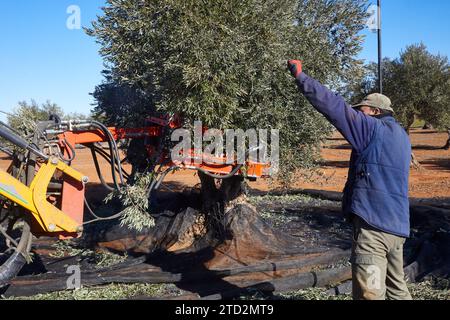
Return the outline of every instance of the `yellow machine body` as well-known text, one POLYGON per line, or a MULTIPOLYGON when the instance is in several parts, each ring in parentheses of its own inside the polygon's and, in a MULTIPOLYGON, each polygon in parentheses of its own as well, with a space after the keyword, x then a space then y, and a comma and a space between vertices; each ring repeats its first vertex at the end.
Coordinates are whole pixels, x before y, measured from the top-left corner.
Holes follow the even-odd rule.
POLYGON ((59 233, 78 233, 82 231, 82 226, 69 216, 47 201, 47 188, 54 174, 58 170, 79 182, 86 183, 88 179, 80 173, 57 158, 50 158, 47 162, 40 167, 30 186, 28 187, 4 171, 0 170, 0 194, 29 211, 35 219, 42 233, 46 234, 59 233))

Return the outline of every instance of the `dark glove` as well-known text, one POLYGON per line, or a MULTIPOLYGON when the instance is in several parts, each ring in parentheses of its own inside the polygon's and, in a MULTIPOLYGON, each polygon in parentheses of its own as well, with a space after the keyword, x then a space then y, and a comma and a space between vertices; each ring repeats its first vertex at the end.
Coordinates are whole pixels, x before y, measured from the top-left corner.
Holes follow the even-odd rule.
POLYGON ((288 68, 292 75, 296 78, 298 77, 298 75, 302 73, 302 61, 296 60, 289 60, 288 63, 288 68))

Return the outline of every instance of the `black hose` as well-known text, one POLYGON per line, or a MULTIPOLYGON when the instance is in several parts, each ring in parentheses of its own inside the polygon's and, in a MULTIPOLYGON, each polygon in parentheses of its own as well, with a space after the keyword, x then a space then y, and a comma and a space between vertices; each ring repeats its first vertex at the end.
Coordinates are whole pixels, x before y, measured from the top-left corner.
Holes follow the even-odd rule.
MULTIPOLYGON (((7 261, 0 266, 0 288, 1 288, 9 284, 10 280, 14 278, 19 272, 26 263, 27 259, 26 258, 31 247, 32 241, 32 237, 30 228, 30 224, 28 221, 27 216, 25 216, 24 224, 22 228, 22 234, 19 242, 16 248, 14 253, 9 257, 7 261)), ((27 166, 27 173, 26 180, 22 182, 25 182, 29 186, 35 175, 35 169, 36 153, 29 149, 28 155, 27 166)), ((36 134, 32 142, 37 142, 36 134)))
POLYGON ((120 161, 120 157, 117 145, 115 140, 111 133, 105 125, 97 121, 92 121, 93 124, 96 125, 102 129, 109 138, 109 140, 112 145, 112 158, 114 162, 115 160, 118 166, 118 170, 120 181, 123 186, 124 182, 124 178, 122 172, 121 164, 120 161))
POLYGON ((103 175, 102 174, 101 169, 99 165, 97 155, 95 150, 94 148, 96 147, 91 146, 90 148, 94 163, 97 173, 101 183, 107 190, 112 191, 116 190, 116 189, 109 186, 104 179, 103 175))
POLYGON ((26 262, 26 260, 24 256, 21 252, 17 251, 0 267, 0 288, 8 284, 10 280, 16 276, 22 268, 26 262))
POLYGON ((70 144, 68 142, 65 137, 63 141, 62 141, 67 148, 69 149, 71 154, 69 159, 64 158, 64 156, 60 153, 62 152, 58 152, 61 160, 67 163, 70 163, 75 159, 76 155, 75 148, 70 144))
POLYGON ((84 203, 86 207, 87 208, 89 213, 96 219, 102 219, 101 217, 97 216, 91 208, 85 197, 84 199, 84 203))
POLYGON ((106 217, 100 217, 96 215, 90 207, 88 203, 85 198, 85 205, 91 215, 95 217, 95 219, 85 222, 81 225, 86 225, 101 221, 106 221, 113 220, 119 218, 124 215, 125 211, 123 210, 118 213, 113 215, 114 216, 106 217))
POLYGON ((179 168, 178 166, 172 166, 163 173, 161 177, 157 180, 156 179, 154 180, 158 182, 154 185, 155 190, 157 190, 160 186, 163 181, 167 175, 168 174, 172 171, 173 171, 179 168))
MULTIPOLYGON (((117 180, 115 169, 116 160, 115 160, 117 155, 118 157, 117 146, 109 130, 102 124, 96 121, 92 121, 92 123, 91 124, 101 130, 107 138, 107 140, 111 155, 111 172, 114 185, 117 190, 120 190, 120 186, 117 180)), ((119 169, 119 174, 121 181, 122 185, 124 184, 123 181, 123 177, 120 173, 122 172, 119 169)))
POLYGON ((111 173, 114 185, 117 190, 120 190, 120 186, 117 180, 115 169, 116 160, 115 162, 116 155, 114 145, 112 141, 114 141, 113 140, 109 134, 109 131, 105 131, 101 126, 98 126, 104 133, 108 140, 108 143, 111 156, 110 167, 111 165, 111 173))
MULTIPOLYGON (((100 148, 95 146, 93 148, 95 149, 96 153, 100 154, 106 161, 111 163, 112 160, 110 155, 107 155, 109 154, 100 148)), ((126 179, 127 180, 130 178, 130 174, 128 173, 122 168, 122 172, 124 176, 126 179)), ((118 172, 117 163, 116 165, 116 169, 118 172)))

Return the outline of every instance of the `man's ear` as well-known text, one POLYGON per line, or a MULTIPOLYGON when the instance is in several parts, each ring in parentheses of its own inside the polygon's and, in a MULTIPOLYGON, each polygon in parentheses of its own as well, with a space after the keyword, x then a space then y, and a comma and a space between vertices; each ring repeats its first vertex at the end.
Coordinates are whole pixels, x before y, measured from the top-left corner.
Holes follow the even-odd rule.
POLYGON ((381 109, 377 108, 373 108, 372 110, 374 111, 375 115, 381 115, 382 113, 381 109))

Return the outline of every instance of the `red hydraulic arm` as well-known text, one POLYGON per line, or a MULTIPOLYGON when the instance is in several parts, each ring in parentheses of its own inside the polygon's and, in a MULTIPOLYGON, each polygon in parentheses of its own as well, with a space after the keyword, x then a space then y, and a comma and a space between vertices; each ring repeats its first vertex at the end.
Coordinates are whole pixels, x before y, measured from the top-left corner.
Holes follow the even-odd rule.
MULTIPOLYGON (((209 160, 202 157, 202 161, 193 162, 186 164, 176 164, 181 169, 200 170, 215 175, 226 176, 232 173, 239 175, 244 175, 250 178, 259 178, 267 175, 268 164, 248 161, 245 165, 241 167, 236 171, 237 165, 226 164, 226 157, 213 157, 209 160)), ((61 210, 66 213, 77 222, 83 224, 84 204, 84 185, 70 179, 66 179, 63 183, 61 206, 61 210)), ((58 135, 59 145, 64 151, 64 156, 70 159, 73 155, 71 149, 74 150, 76 145, 87 145, 102 142, 106 142, 109 140, 103 131, 98 129, 90 130, 77 130, 71 131, 66 131, 58 135)), ((107 128, 111 133, 115 140, 152 137, 162 137, 164 126, 174 127, 173 123, 167 122, 163 119, 158 119, 162 122, 156 122, 154 118, 149 120, 158 126, 151 126, 140 128, 121 128, 111 127, 107 128)), ((153 146, 148 146, 146 151, 150 157, 154 150, 153 146)), ((196 156, 193 150, 190 150, 190 156, 195 159, 196 156)), ((171 167, 175 165, 169 161, 167 165, 171 167)))

